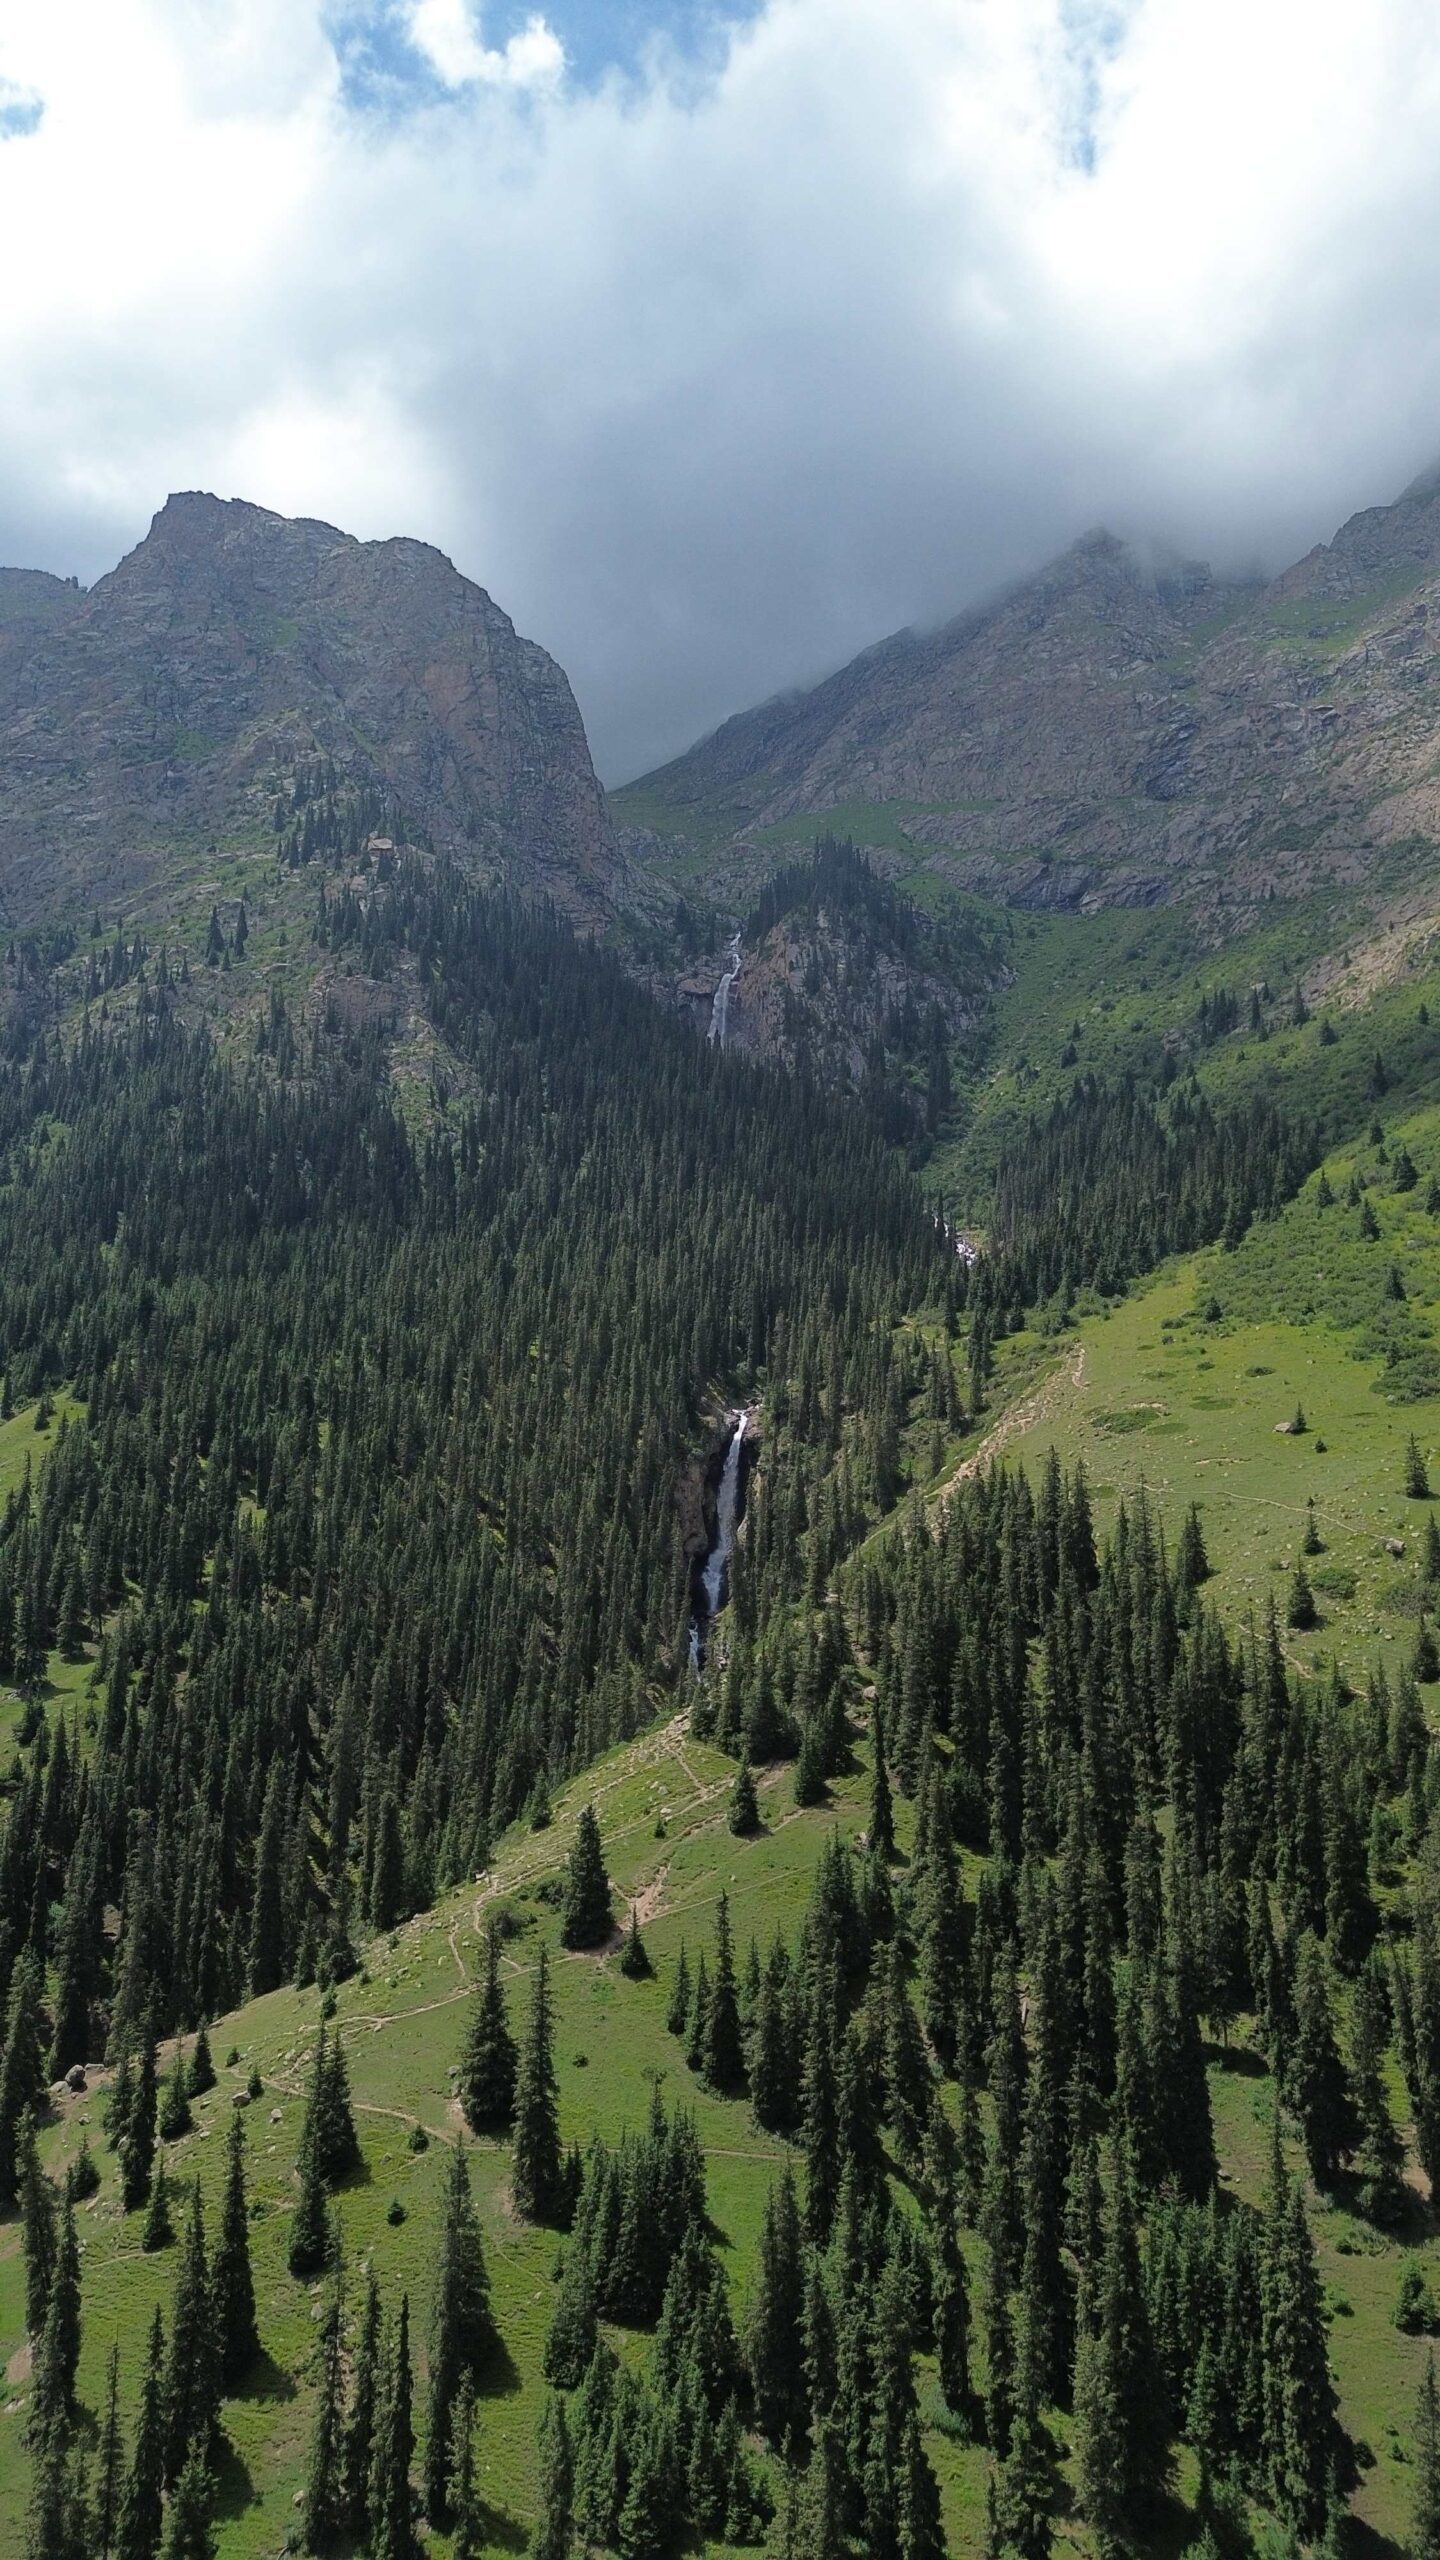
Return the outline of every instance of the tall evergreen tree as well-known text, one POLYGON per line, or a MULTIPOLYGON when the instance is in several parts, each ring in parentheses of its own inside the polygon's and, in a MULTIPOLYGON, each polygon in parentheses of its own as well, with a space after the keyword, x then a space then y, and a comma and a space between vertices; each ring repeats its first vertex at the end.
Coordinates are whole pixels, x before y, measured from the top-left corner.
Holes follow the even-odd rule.
POLYGON ((249 2246, 249 2215, 245 2163, 245 2121, 242 2109, 232 2109, 226 2138, 227 2156, 220 2225, 212 2271, 211 2290, 222 2382, 230 2389, 241 2379, 259 2353, 255 2292, 249 2246))
POLYGON ((430 2325, 428 2422, 424 2474, 424 2495, 427 2512, 436 2522, 445 2516, 454 2405, 463 2377, 475 2377, 493 2341, 488 2279, 464 2151, 457 2144, 449 2156, 430 2325))
POLYGON ((412 2560, 416 2549, 412 2513, 411 2467, 414 2447, 412 2410, 413 2380, 410 2355, 408 2295, 402 2294, 385 2369, 384 2387, 377 2406, 370 2484, 370 2547, 372 2560, 412 2560))
POLYGON ((155 2560, 161 2533, 166 2436, 165 2345, 162 2319, 158 2305, 153 2315, 131 2458, 120 2499, 116 2530, 116 2560, 155 2560))
POLYGON ((518 2072, 511 2186, 517 2210, 527 2219, 540 2222, 552 2218, 561 2203, 562 2170, 553 2051, 553 2025, 546 1950, 541 1948, 533 1981, 531 2009, 518 2072))
POLYGON ((611 1898, 598 1820, 591 1803, 582 1808, 566 1869, 562 1910, 562 1942, 568 1949, 579 1950, 600 1946, 609 1938, 612 1924, 611 1898))
POLYGON ((467 2120, 474 2133, 496 2134, 508 2131, 513 2121, 518 2057, 516 2044, 508 2022, 501 1971, 501 1937, 493 1916, 486 1929, 483 1975, 473 2000, 460 2060, 458 2091, 467 2120))

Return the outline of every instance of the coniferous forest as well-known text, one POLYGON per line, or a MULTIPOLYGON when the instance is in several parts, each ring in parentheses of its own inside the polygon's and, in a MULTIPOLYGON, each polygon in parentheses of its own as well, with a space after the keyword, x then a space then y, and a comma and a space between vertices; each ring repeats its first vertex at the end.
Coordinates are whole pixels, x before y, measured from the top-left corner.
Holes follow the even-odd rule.
MULTIPOLYGON (((554 916, 417 853, 358 886, 321 834, 281 850, 312 891, 310 948, 366 994, 400 994, 424 1073, 394 1074, 393 1010, 270 1002, 223 1041, 195 1021, 170 965, 136 943, 68 1016, 14 1015, 0 1079, 0 1420, 29 1439, 0 1514, 0 1677, 18 1701, 0 1841, 0 2202, 17 2234, 26 2560, 208 2560, 227 2551, 608 2553, 649 2560, 725 2545, 801 2560, 1172 2550, 1338 2553, 1372 2451, 1345 2422, 1314 2225, 1330 2211, 1408 2257, 1395 2319, 1409 2337, 1440 2323, 1419 2249, 1440 2170, 1440 1768, 1422 1692, 1432 1668, 1310 1677, 1274 1607, 1222 1616, 1200 1508, 1122 1499, 1103 1528, 1083 1468, 1008 1468, 991 1454, 1004 1344, 1207 1240, 1233 1252, 1305 1182, 1319 1142, 1273 1098, 1212 1104, 1196 1082, 1076 1079, 1002 1164, 986 1251, 965 1261, 862 1097, 707 1046, 554 916), (688 1627, 725 1416, 744 1404, 758 1435, 718 1638, 694 1667, 688 1627), (405 1958, 435 1928, 462 1981, 428 2002, 445 2056, 357 2098, 405 1958), (298 2404, 303 2476, 280 2523, 262 2507, 271 2375, 298 2404), (1237 2074, 1265 2095, 1263 2173, 1237 2183, 1214 2105, 1237 2074), (401 2124, 412 2162, 442 2152, 415 2235, 402 2194, 367 2221, 363 2197, 401 2124), (609 1808, 665 1751, 696 1792, 680 1834, 663 1789, 618 1836, 609 1808), (148 2314, 94 2382, 104 2303, 143 2277, 148 2314), (577 1978, 619 1994, 610 2051, 574 2050, 577 1978), (714 2190, 736 2157, 759 2179, 737 2251, 714 2190), (511 2392, 535 2397, 520 2457, 496 2427, 511 2392), (540 2245, 519 2324, 507 2259, 540 2245), (758 1861, 770 1925, 735 1880, 740 1856, 758 1861)), ((1426 2378, 1413 2436, 1413 2549, 1440 2551, 1440 2405, 1426 2378)), ((1413 1434, 1406 1498, 1429 1498, 1413 1434)))

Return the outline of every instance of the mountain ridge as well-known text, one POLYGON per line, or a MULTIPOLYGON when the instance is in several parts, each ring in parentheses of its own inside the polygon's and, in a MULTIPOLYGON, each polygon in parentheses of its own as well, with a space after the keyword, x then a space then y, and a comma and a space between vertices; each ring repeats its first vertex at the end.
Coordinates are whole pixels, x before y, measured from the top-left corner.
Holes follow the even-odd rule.
POLYGON ((435 548, 403 537, 367 544, 313 519, 284 517, 246 502, 186 491, 168 498, 143 541, 85 593, 32 572, 7 571, 0 589, 0 871, 11 925, 84 901, 125 902, 154 878, 174 844, 264 827, 299 765, 318 756, 393 805, 406 832, 553 898, 579 923, 598 921, 619 872, 615 841, 570 685, 557 663, 435 548))
POLYGON ((1414 836, 1440 842, 1440 795, 1433 770, 1440 738, 1440 477, 1427 474, 1390 506, 1362 510, 1274 580, 1215 577, 1204 563, 1154 561, 1104 529, 1092 530, 1039 571, 931 631, 891 633, 818 683, 737 714, 682 755, 611 797, 616 816, 682 838, 690 826, 743 859, 773 829, 843 811, 864 841, 863 811, 898 809, 910 847, 956 884, 1020 905, 1089 907, 1254 894, 1257 864, 1284 894, 1320 875, 1345 877, 1373 851, 1414 836))

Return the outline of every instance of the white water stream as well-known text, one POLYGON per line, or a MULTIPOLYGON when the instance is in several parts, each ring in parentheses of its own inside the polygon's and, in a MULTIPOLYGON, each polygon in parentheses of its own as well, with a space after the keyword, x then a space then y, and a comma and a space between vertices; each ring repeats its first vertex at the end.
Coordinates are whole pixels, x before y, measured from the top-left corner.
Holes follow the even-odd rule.
POLYGON ((697 1607, 692 1617, 690 1632, 690 1660, 697 1670, 703 1665, 708 1628, 725 1601, 739 1515, 742 1468, 749 1415, 743 1409, 734 1420, 717 1491, 715 1532, 700 1579, 704 1613, 697 1607))
POLYGON ((722 1049, 726 1046, 730 992, 741 970, 741 940, 738 929, 730 945, 730 966, 717 985, 712 1006, 712 1017, 707 1036, 710 1043, 722 1049))

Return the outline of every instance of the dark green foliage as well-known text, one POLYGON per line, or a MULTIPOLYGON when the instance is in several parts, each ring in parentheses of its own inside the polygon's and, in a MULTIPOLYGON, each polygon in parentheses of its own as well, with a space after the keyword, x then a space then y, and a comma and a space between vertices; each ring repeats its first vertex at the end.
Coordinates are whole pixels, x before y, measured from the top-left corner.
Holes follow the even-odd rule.
POLYGON ((337 2286, 327 2298, 321 2330, 319 2380, 304 2491, 303 2516, 306 2545, 311 2552, 322 2553, 345 2522, 344 2477, 344 2381, 342 2361, 342 2302, 337 2286))
POLYGON ((636 1981, 647 1979, 652 1975, 653 1969, 639 1929, 638 1906, 632 1905, 624 1943, 619 1960, 619 1969, 627 1979, 636 1981))
POLYGON ((165 2359, 163 2323, 158 2305, 153 2317, 130 2462, 119 2501, 116 2531, 116 2560, 154 2560, 160 2541, 167 2427, 164 2367, 165 2359))
POLYGON ((162 2161, 153 2178, 141 2239, 142 2251, 153 2253, 166 2248, 174 2240, 174 2228, 170 2205, 169 2181, 162 2161))
POLYGON ((240 2381, 259 2352, 254 2285, 249 2252, 249 2221, 245 2166, 245 2126, 243 2110, 232 2109, 227 2135, 226 2175, 212 2276, 212 2297, 222 2380, 231 2389, 240 2381))
POLYGON ((191 2208, 181 2252, 173 2304, 165 2382, 165 2476, 173 2486, 193 2453, 208 2464, 218 2424, 221 2384, 220 2351, 216 2330, 199 2183, 192 2192, 191 2208))
POLYGON ((1404 1467, 1404 1491, 1409 1498, 1425 1500, 1429 1498, 1430 1490, 1427 1461, 1413 1432, 1407 1439, 1404 1467))
POLYGON ((572 2542, 574 2468, 564 2401, 552 2393, 546 2399, 539 2426, 538 2468, 539 2510, 529 2545, 529 2560, 568 2560, 572 2542))
POLYGON ((463 2378, 475 2379, 493 2341, 488 2279, 464 2150, 457 2145, 449 2155, 429 2331, 429 2388, 424 2484, 426 2512, 437 2522, 445 2516, 455 2402, 463 2378))
POLYGON ((1415 2478, 1410 2549, 1412 2560, 1440 2560, 1440 2393, 1437 2389, 1434 2352, 1427 2353, 1417 2403, 1415 2426, 1415 2478))
POLYGON ((759 1809, 753 1773, 747 1757, 741 1761, 731 1792, 727 1808, 727 1825, 736 1837, 752 1837, 759 1827, 759 1809))
POLYGON ((530 2013, 518 2070, 512 2167, 512 2191, 517 2211, 529 2220, 544 2221, 557 2217, 563 2201, 562 2171, 553 2052, 553 2024, 546 1950, 541 1948, 533 1981, 530 2013))
POLYGON ((402 2295, 383 2365, 383 2386, 377 2398, 369 2493, 370 2560, 412 2560, 416 2549, 412 2508, 411 2467, 414 2446, 412 2411, 413 2378, 410 2353, 408 2296, 402 2295))
POLYGON ((498 1928, 492 1917, 486 1928, 484 1971, 474 1999, 460 2061, 459 2094, 468 2122, 475 2133, 508 2132, 514 2113, 518 2054, 508 2021, 501 1971, 502 1944, 498 1928))
POLYGON ((582 1807, 566 1870, 562 1911, 562 1942, 568 1949, 586 1949, 602 1945, 610 1935, 612 1923, 610 1891, 598 1821, 592 1805, 582 1807))
POLYGON ((174 2488, 166 2519, 161 2560, 215 2560, 217 2545, 210 2519, 214 2492, 213 2479, 199 2454, 190 2456, 174 2488))

